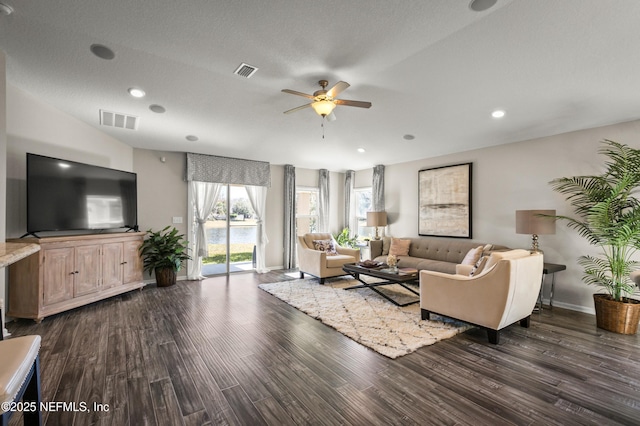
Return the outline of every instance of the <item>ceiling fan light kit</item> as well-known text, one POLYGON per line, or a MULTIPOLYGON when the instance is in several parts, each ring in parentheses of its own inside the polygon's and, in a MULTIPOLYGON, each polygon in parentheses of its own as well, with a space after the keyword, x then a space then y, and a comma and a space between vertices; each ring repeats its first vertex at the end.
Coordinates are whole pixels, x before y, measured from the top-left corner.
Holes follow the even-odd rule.
POLYGON ((311 105, 315 112, 320 116, 325 117, 330 114, 336 106, 334 102, 327 100, 321 100, 312 103, 311 105))
POLYGON ((289 89, 283 89, 282 92, 304 97, 312 100, 312 102, 286 111, 283 113, 288 114, 311 106, 315 112, 324 118, 330 118, 329 122, 335 120, 334 109, 337 105, 342 105, 363 108, 369 108, 373 105, 370 102, 335 99, 339 94, 351 85, 341 80, 328 90, 326 88, 328 84, 328 80, 321 80, 317 83, 321 86, 321 90, 316 91, 312 95, 289 89))

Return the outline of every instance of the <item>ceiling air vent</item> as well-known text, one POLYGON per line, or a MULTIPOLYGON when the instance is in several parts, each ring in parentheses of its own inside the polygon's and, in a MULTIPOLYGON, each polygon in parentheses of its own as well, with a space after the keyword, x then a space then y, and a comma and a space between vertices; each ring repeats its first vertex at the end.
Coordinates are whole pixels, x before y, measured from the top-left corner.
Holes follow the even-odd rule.
POLYGON ((124 129, 137 130, 138 125, 139 121, 139 117, 125 114, 121 113, 117 113, 104 110, 100 110, 100 124, 104 126, 120 128, 124 129))
POLYGON ((257 67, 252 66, 245 63, 242 63, 233 73, 246 78, 250 78, 258 69, 257 67))

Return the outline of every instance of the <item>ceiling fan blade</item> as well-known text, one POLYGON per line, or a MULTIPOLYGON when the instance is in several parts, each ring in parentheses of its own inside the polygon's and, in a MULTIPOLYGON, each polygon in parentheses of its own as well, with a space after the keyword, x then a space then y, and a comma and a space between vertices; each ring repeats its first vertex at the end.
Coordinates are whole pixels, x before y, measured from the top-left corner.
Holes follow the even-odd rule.
POLYGON ((340 81, 337 83, 331 88, 327 91, 327 96, 329 96, 335 99, 339 94, 350 86, 349 84, 343 81, 340 81))
POLYGON ((373 105, 371 104, 373 103, 364 101, 344 100, 338 99, 334 101, 337 105, 339 105, 350 106, 364 108, 369 108, 373 105))
POLYGON ((337 118, 333 110, 329 115, 326 116, 326 120, 329 122, 335 121, 337 118))
POLYGON ((284 114, 287 114, 295 112, 299 110, 301 110, 307 108, 311 106, 311 103, 310 103, 285 111, 284 110, 284 114))
POLYGON ((289 89, 282 89, 282 92, 300 96, 311 99, 315 99, 313 95, 306 94, 298 91, 296 91, 289 89))

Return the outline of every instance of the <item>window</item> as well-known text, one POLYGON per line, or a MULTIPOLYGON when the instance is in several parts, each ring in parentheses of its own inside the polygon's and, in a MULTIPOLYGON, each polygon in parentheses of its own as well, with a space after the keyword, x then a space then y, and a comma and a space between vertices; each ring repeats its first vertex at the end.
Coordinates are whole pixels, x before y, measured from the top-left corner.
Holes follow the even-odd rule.
POLYGON ((366 188, 358 188, 354 190, 355 194, 355 206, 357 225, 357 233, 359 237, 363 237, 368 235, 369 230, 366 226, 366 220, 367 212, 371 210, 372 192, 371 186, 366 188))
POLYGON ((314 188, 296 187, 296 231, 297 235, 302 235, 309 233, 317 232, 318 226, 318 200, 319 192, 318 188, 314 188))

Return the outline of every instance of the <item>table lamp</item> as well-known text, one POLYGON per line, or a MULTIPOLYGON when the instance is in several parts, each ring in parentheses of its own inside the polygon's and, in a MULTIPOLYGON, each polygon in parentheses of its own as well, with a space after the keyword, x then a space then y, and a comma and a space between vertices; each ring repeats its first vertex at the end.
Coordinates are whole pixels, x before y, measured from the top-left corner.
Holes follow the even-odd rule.
POLYGON ((366 227, 375 227, 375 235, 374 239, 379 240, 380 238, 378 230, 378 227, 387 225, 387 216, 385 211, 381 211, 377 212, 367 212, 367 220, 366 227))
POLYGON ((528 234, 532 235, 532 242, 531 253, 544 253, 539 249, 538 240, 538 235, 549 234, 555 234, 556 228, 555 218, 545 216, 555 216, 556 212, 555 210, 516 210, 516 234, 528 234))

